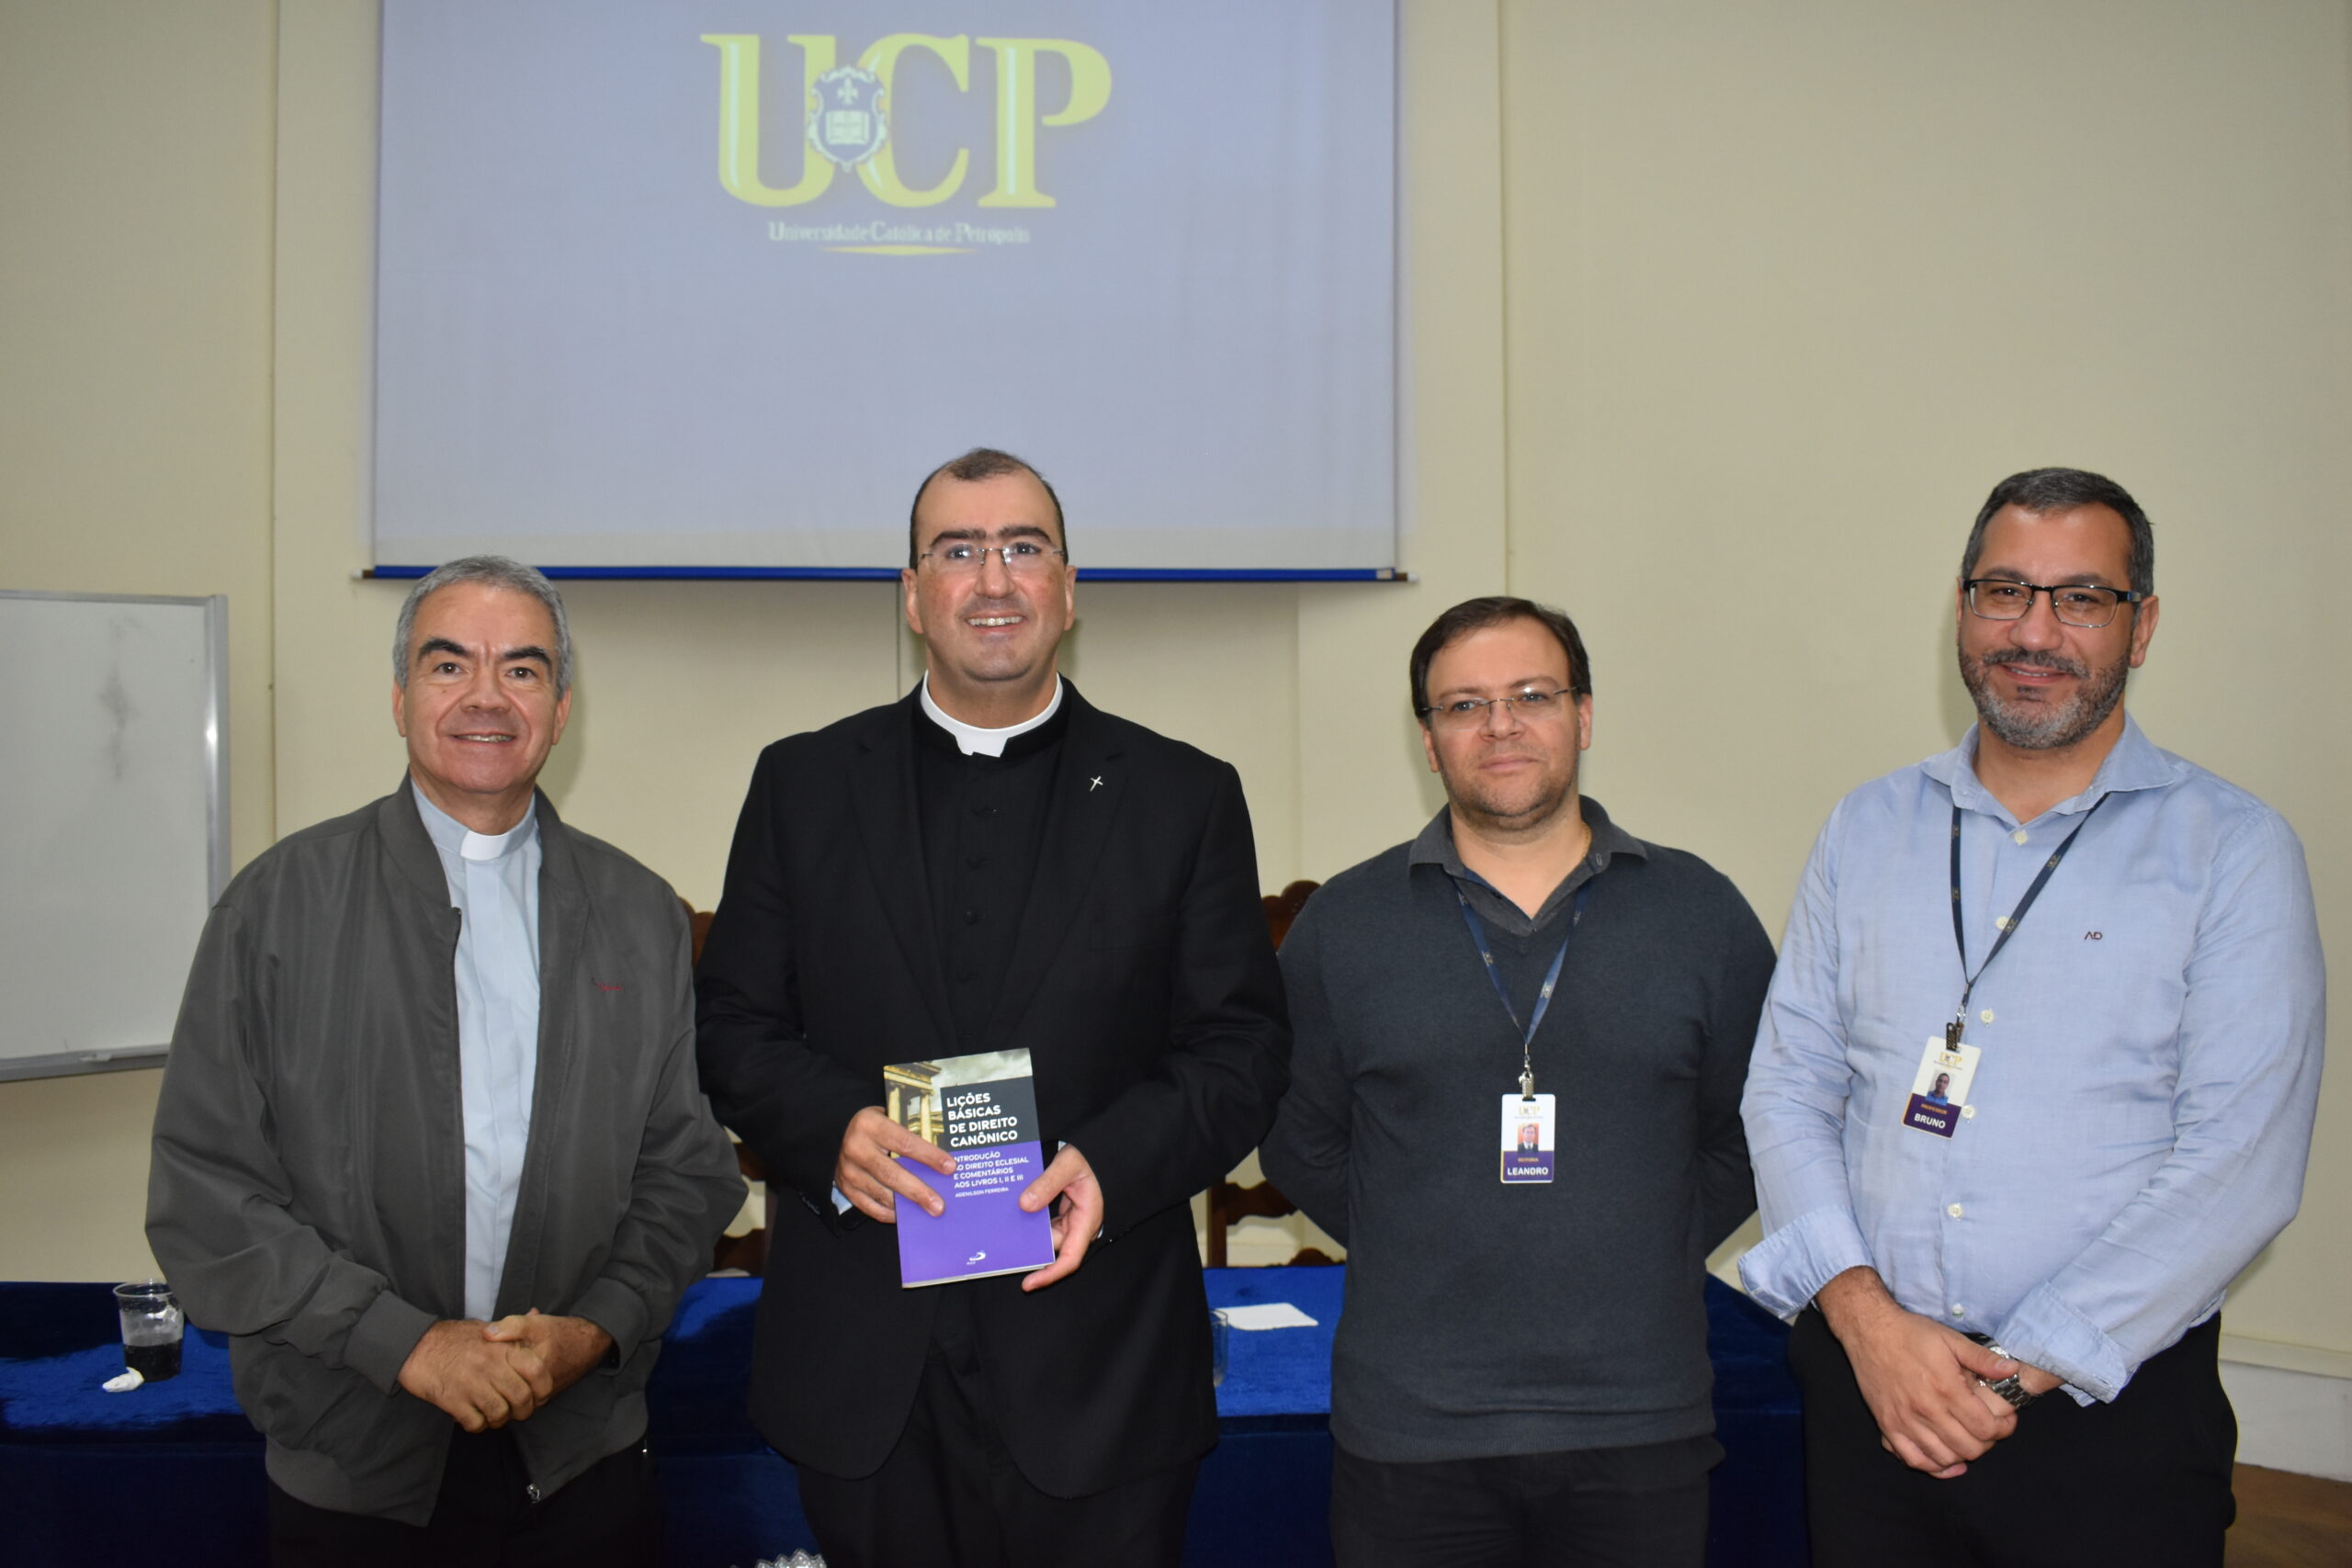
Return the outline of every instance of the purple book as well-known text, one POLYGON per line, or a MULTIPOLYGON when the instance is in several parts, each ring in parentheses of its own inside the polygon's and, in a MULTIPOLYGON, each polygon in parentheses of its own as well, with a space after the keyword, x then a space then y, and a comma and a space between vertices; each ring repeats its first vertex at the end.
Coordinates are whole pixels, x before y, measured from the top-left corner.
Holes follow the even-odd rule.
POLYGON ((1019 1194, 1045 1170, 1028 1051, 1010 1050, 896 1065, 885 1068, 887 1107, 895 1121, 947 1151, 956 1161, 956 1170, 945 1178, 910 1160, 901 1168, 940 1193, 946 1207, 936 1219, 911 1203, 896 1204, 902 1286, 908 1288, 1034 1269, 1050 1263, 1054 1257, 1048 1213, 1024 1212, 1018 1205, 1019 1194))

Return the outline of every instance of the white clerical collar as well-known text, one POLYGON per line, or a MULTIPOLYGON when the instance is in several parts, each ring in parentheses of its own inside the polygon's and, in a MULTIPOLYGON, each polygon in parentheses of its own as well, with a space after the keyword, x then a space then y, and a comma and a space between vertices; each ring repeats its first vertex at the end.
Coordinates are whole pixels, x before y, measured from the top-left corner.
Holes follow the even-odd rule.
POLYGON ((413 790, 413 795, 423 821, 435 841, 446 849, 453 849, 467 862, 492 862, 528 843, 536 836, 536 796, 528 806, 520 823, 502 835, 484 835, 467 828, 427 798, 422 790, 413 790))
POLYGON ((920 692, 921 707, 927 716, 954 738, 961 754, 1001 757, 1009 740, 1045 724, 1056 714, 1063 698, 1064 683, 1057 675, 1052 698, 1038 714, 1019 723, 1001 728, 989 728, 967 724, 946 713, 932 697, 927 672, 920 692))

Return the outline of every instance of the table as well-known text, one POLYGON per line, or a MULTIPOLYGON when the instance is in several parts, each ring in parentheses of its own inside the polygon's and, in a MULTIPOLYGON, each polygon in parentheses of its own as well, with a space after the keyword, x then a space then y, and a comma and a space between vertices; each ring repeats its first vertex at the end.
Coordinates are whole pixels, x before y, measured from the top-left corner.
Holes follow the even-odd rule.
MULTIPOLYGON (((1347 1272, 1342 1267, 1210 1269, 1205 1276, 1212 1307, 1286 1300, 1317 1321, 1317 1328, 1232 1334, 1227 1381, 1219 1391, 1221 1442, 1204 1462, 1187 1532, 1187 1565, 1267 1564, 1271 1568, 1329 1563, 1326 1510, 1331 1463, 1328 1422, 1330 1352, 1347 1272)), ((1787 1327, 1766 1310, 1711 1277, 1705 1286, 1717 1430, 1726 1456, 1711 1480, 1709 1568, 1806 1568, 1810 1552, 1804 1521, 1801 1405, 1786 1359, 1787 1327)))
MULTIPOLYGON (((110 1396, 97 1385, 121 1367, 112 1299, 106 1284, 0 1283, 0 1519, 9 1562, 29 1568, 160 1557, 176 1563, 249 1564, 262 1560, 265 1519, 261 1441, 232 1402, 223 1336, 190 1331, 179 1379, 110 1396)), ((1228 1377, 1218 1392, 1222 1441, 1202 1466, 1185 1560, 1200 1568, 1310 1568, 1328 1562, 1329 1362, 1346 1277, 1343 1267, 1209 1270, 1212 1305, 1288 1300, 1318 1322, 1317 1327, 1231 1335, 1228 1377)), ((676 1568, 741 1568, 812 1546, 789 1466, 764 1445, 745 1415, 744 1389, 758 1280, 709 1278, 687 1292, 649 1392, 651 1442, 660 1460, 665 1506, 665 1559, 676 1568)), ((1797 1568, 1805 1562, 1797 1397, 1785 1366, 1783 1326, 1754 1304, 1711 1280, 1708 1300, 1719 1434, 1728 1453, 1714 1479, 1709 1560, 1713 1568, 1797 1568)))

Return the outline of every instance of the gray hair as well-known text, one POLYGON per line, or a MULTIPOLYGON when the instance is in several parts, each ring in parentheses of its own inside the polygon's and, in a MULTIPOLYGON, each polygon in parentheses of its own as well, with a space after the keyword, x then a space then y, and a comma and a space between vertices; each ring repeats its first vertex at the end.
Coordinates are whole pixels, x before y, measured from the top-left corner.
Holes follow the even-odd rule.
POLYGON ((548 611, 555 631, 556 682, 560 697, 570 691, 573 675, 573 650, 564 604, 553 583, 537 569, 501 555, 477 555, 445 563, 417 582, 408 593, 397 618, 391 654, 397 686, 406 688, 408 650, 417 610, 423 602, 439 590, 458 583, 477 582, 536 598, 548 611))

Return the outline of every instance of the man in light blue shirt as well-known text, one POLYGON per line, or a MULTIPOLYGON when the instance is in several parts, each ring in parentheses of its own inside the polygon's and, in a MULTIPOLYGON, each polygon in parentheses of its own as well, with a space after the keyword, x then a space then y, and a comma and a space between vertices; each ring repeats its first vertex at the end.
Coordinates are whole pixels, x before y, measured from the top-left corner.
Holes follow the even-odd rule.
POLYGON ((1805 1393, 1809 1508, 1817 1563, 2221 1562, 2236 1429, 2217 1373, 2218 1311, 2225 1286, 2296 1213, 2313 1118, 2324 1029, 2324 975, 2302 852, 2285 820, 2249 794, 2151 743, 2121 708, 2126 673, 2144 660, 2157 621, 2149 524, 2121 486, 2079 470, 2044 468, 2003 480, 1978 514, 1955 596, 1959 662, 1980 717, 1955 750, 1858 789, 1833 811, 1802 877, 1751 1066, 1744 1110, 1767 1235, 1740 1265, 1754 1297, 1797 1322, 1791 1353, 1805 1393))

